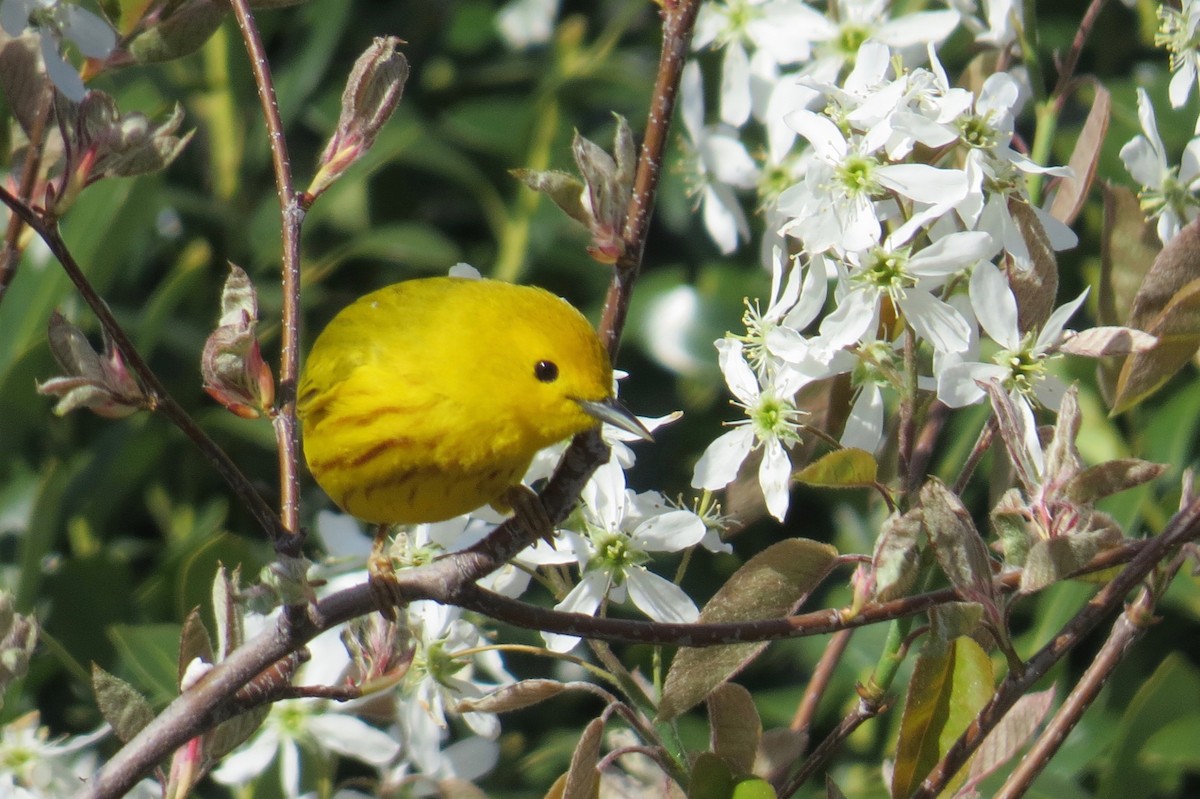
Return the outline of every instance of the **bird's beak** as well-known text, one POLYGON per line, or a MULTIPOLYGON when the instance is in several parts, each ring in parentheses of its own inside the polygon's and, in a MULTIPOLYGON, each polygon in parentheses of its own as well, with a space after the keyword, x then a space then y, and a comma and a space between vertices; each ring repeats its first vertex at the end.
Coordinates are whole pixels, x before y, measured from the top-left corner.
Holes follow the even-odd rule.
POLYGON ((595 401, 575 399, 586 413, 602 422, 610 424, 648 441, 653 441, 653 437, 649 430, 617 398, 613 397, 603 400, 595 401))

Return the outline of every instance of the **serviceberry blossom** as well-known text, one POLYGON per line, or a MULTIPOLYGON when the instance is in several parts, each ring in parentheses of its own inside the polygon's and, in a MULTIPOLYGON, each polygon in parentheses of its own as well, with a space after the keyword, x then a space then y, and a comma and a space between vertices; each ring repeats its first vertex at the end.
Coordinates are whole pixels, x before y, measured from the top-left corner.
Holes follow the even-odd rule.
POLYGON ((749 239, 749 225, 735 191, 753 189, 758 181, 758 167, 738 137, 737 130, 726 123, 706 126, 701 73, 696 62, 689 62, 683 72, 681 88, 681 115, 688 138, 690 157, 689 192, 696 198, 705 228, 722 253, 734 252, 740 240, 749 239))
POLYGON ((967 231, 950 234, 915 252, 911 246, 897 246, 889 240, 868 250, 847 253, 837 308, 821 323, 820 336, 831 348, 841 348, 874 338, 884 300, 901 313, 920 339, 927 341, 939 352, 961 352, 967 348, 970 338, 970 322, 953 307, 934 295, 949 277, 994 254, 996 247, 987 232, 967 231))
MULTIPOLYGON (((1185 105, 1197 78, 1197 72, 1200 65, 1200 37, 1197 32, 1200 27, 1200 7, 1195 0, 1182 0, 1181 8, 1177 9, 1160 2, 1158 8, 1159 28, 1155 35, 1155 44, 1168 50, 1170 58, 1170 67, 1173 73, 1169 86, 1169 97, 1172 107, 1179 108, 1185 105)), ((1196 132, 1200 133, 1200 120, 1198 120, 1196 132)))
POLYGON ((779 66, 806 61, 811 57, 810 32, 830 26, 823 15, 799 0, 726 0, 705 3, 700 7, 692 41, 694 51, 710 47, 723 50, 720 104, 722 122, 735 127, 743 125, 750 116, 755 89, 772 85, 779 66))
POLYGON ((837 247, 847 250, 865 250, 879 243, 881 238, 881 211, 887 210, 875 202, 894 195, 938 208, 948 209, 965 197, 967 190, 966 175, 960 170, 939 168, 921 163, 890 163, 876 153, 883 142, 872 143, 856 133, 848 135, 829 117, 801 108, 788 117, 789 124, 812 145, 815 157, 809 165, 803 181, 782 194, 778 201, 779 210, 791 220, 785 226, 785 231, 801 240, 807 252, 816 253, 837 247))
POLYGON ((1058 408, 1066 388, 1065 384, 1048 370, 1050 360, 1060 356, 1054 351, 1062 339, 1064 326, 1086 298, 1086 290, 1073 300, 1055 310, 1039 331, 1022 332, 1018 327, 1018 312, 1016 300, 1002 272, 990 262, 976 264, 970 283, 971 301, 980 324, 989 337, 1001 347, 989 363, 965 361, 948 365, 938 373, 938 398, 949 407, 956 408, 974 404, 984 399, 986 391, 978 384, 997 381, 1010 395, 1018 406, 1024 405, 1031 415, 1033 404, 1052 409, 1058 408))
MULTIPOLYGON (((297 799, 301 794, 302 766, 304 755, 326 761, 337 755, 348 757, 378 768, 391 763, 400 752, 399 744, 387 733, 346 712, 339 712, 337 704, 324 700, 305 698, 274 702, 263 724, 251 739, 225 758, 212 774, 214 780, 224 785, 244 786, 265 773, 272 763, 278 762, 280 784, 283 795, 289 799, 297 799)), ((335 685, 349 664, 349 659, 339 639, 340 627, 323 633, 308 644, 311 659, 297 670, 296 684, 335 685)), ((264 627, 271 622, 253 615, 247 619, 248 626, 264 627)))
MULTIPOLYGON (((676 585, 645 568, 652 552, 678 552, 700 543, 709 532, 703 519, 691 511, 669 507, 655 492, 636 494, 626 488, 624 471, 614 459, 599 468, 583 489, 581 510, 560 531, 564 543, 573 551, 580 570, 580 582, 555 606, 555 610, 593 615, 604 601, 624 602, 627 597, 641 610, 658 622, 693 622, 698 616, 698 609, 684 591, 676 585)), ((552 651, 565 652, 573 648, 580 639, 567 635, 542 633, 547 645, 552 651)))
POLYGON ((70 42, 85 56, 92 58, 105 58, 116 45, 116 35, 105 20, 73 3, 56 0, 3 0, 0 4, 0 26, 9 36, 18 37, 29 27, 35 28, 40 38, 40 46, 47 74, 56 87, 70 100, 78 102, 84 98, 85 88, 79 73, 62 55, 63 45, 70 42))
POLYGON ((737 405, 745 411, 747 418, 731 424, 732 428, 710 444, 696 464, 692 480, 692 487, 718 491, 736 478, 742 464, 753 450, 762 449, 762 457, 758 477, 768 509, 772 516, 782 521, 788 509, 791 463, 786 449, 799 441, 802 412, 795 407, 794 394, 811 379, 790 368, 782 368, 760 380, 745 360, 743 342, 728 338, 716 342, 719 363, 737 405))
POLYGON ((1138 116, 1143 133, 1125 144, 1120 151, 1120 156, 1130 174, 1143 187, 1139 195, 1142 208, 1148 219, 1157 219, 1156 231, 1163 244, 1169 242, 1183 227, 1200 213, 1200 199, 1196 196, 1200 185, 1200 137, 1193 138, 1184 149, 1179 167, 1170 165, 1158 129, 1153 105, 1144 89, 1138 88, 1137 93, 1138 116))

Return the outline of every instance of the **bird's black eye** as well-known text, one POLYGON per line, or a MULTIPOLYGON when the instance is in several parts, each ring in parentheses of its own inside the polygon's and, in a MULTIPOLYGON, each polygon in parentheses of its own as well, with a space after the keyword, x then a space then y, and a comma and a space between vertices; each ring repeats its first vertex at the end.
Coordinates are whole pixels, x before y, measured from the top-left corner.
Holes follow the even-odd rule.
POLYGON ((553 361, 545 360, 541 360, 536 363, 534 369, 535 377, 540 381, 546 383, 550 383, 555 381, 560 373, 557 366, 553 361))

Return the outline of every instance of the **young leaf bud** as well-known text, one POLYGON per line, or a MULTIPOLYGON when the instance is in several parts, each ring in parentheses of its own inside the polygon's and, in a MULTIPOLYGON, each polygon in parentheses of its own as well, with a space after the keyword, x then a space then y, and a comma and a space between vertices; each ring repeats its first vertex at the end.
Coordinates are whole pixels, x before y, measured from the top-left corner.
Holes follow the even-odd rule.
POLYGON ((222 313, 217 327, 209 337, 204 348, 201 367, 205 390, 229 410, 242 418, 253 419, 270 407, 274 400, 274 381, 269 365, 263 360, 255 334, 257 319, 257 293, 243 269, 231 264, 231 273, 225 284, 222 295, 222 313))
POLYGON ((60 397, 53 411, 60 416, 78 408, 87 408, 105 418, 122 418, 149 406, 149 400, 133 376, 128 371, 120 354, 106 334, 103 356, 93 350, 84 333, 56 312, 51 315, 48 328, 48 336, 51 350, 59 364, 67 374, 36 385, 40 394, 60 397))
POLYGON ((377 37, 356 62, 348 79, 342 98, 340 118, 336 129, 319 160, 317 173, 306 193, 306 202, 310 204, 335 181, 372 146, 378 134, 395 110, 402 96, 409 69, 406 57, 395 49, 403 41, 396 37, 377 37))

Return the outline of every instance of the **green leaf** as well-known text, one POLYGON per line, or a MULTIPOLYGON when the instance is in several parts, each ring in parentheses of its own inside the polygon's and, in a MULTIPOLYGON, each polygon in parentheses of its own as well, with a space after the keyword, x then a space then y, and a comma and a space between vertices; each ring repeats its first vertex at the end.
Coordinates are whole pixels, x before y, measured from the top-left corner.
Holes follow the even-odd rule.
POLYGON ((777 799, 777 794, 768 782, 760 778, 748 778, 736 783, 731 795, 732 799, 777 799))
POLYGON ((878 465, 873 455, 863 450, 854 448, 846 448, 831 452, 811 463, 794 476, 797 481, 818 487, 845 488, 870 487, 875 485, 878 465))
POLYGON ((687 799, 731 799, 735 784, 733 774, 725 761, 712 753, 704 752, 697 756, 693 765, 687 795, 687 799))
POLYGON ((921 488, 920 497, 924 527, 939 564, 953 585, 965 598, 994 606, 994 593, 992 582, 991 559, 982 538, 976 529, 969 513, 958 498, 938 478, 932 478, 921 488))
POLYGON ((205 755, 208 760, 218 760, 246 741, 262 724, 270 712, 270 704, 265 704, 238 715, 220 724, 205 737, 205 755))
POLYGON ((119 653, 123 669, 136 677, 139 684, 149 688, 151 699, 156 703, 165 704, 178 694, 177 663, 181 626, 174 624, 156 624, 136 625, 118 624, 109 628, 108 635, 119 653))
POLYGON ((121 742, 128 742, 154 718, 154 712, 149 702, 133 686, 106 671, 93 663, 92 676, 92 686, 99 710, 121 742))
POLYGON ((1152 675, 1145 679, 1121 718, 1116 741, 1101 762, 1104 767, 1097 780, 1096 799, 1124 799, 1135 796, 1173 795, 1181 777, 1181 773, 1160 763, 1152 767, 1143 757, 1147 744, 1154 735, 1176 720, 1195 716, 1195 703, 1189 699, 1200 696, 1200 670, 1188 662, 1186 657, 1176 652, 1167 655, 1152 675))
POLYGON ((1173 720, 1151 735, 1138 755, 1140 761, 1147 767, 1153 769, 1170 769, 1185 770, 1193 772, 1200 771, 1200 749, 1195 745, 1200 738, 1200 714, 1194 714, 1173 720))
MULTIPOLYGON (((785 616, 822 581, 836 561, 837 553, 832 546, 805 539, 789 539, 770 546, 742 566, 708 602, 698 618, 700 623, 713 623, 771 619, 785 616)), ((704 699, 715 687, 734 675, 767 646, 766 641, 746 644, 728 644, 699 649, 683 648, 677 653, 668 672, 657 717, 663 721, 673 719, 704 699)))
POLYGON ((875 576, 875 600, 886 601, 905 595, 918 576, 920 568, 923 525, 920 509, 914 509, 902 515, 893 514, 885 520, 876 542, 872 560, 875 576))
POLYGON ((1031 547, 1025 561, 1020 587, 1021 593, 1031 593, 1059 580, 1081 568, 1099 553, 1120 543, 1122 539, 1120 530, 1110 527, 1102 528, 1054 538, 1036 540, 1031 547))
POLYGON ((725 761, 734 775, 751 774, 763 732, 762 723, 750 693, 739 684, 725 683, 714 689, 707 699, 713 752, 725 761))
POLYGON ((178 667, 178 684, 182 686, 182 681, 188 665, 197 658, 209 664, 215 663, 211 640, 208 632, 203 623, 199 609, 195 607, 185 619, 180 636, 178 667))
MULTIPOLYGON (((909 796, 962 733, 992 695, 993 677, 992 663, 986 652, 971 638, 961 637, 946 645, 935 644, 926 647, 917 660, 909 687, 897 745, 892 784, 892 796, 909 796)), ((950 781, 945 795, 951 795, 965 780, 967 772, 961 772, 950 781)))

